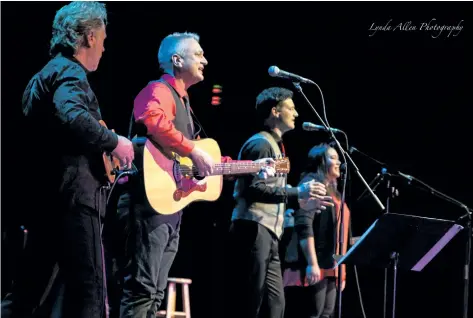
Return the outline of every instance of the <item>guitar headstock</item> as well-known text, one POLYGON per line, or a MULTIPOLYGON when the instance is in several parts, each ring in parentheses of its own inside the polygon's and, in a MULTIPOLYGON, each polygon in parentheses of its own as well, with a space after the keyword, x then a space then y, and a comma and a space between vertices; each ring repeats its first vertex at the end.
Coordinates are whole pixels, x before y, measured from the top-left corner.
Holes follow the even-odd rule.
POLYGON ((288 157, 283 157, 285 158, 274 159, 275 162, 274 167, 276 171, 276 173, 287 174, 289 173, 290 169, 290 162, 288 157))

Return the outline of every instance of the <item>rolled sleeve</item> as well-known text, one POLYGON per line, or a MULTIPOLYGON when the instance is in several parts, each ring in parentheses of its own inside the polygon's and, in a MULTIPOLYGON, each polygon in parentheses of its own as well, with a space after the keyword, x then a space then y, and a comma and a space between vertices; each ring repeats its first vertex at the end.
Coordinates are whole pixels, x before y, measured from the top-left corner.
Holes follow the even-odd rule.
POLYGON ((157 82, 150 84, 141 91, 134 101, 134 113, 136 121, 143 123, 146 127, 148 135, 154 141, 164 148, 172 150, 182 156, 188 156, 194 148, 194 143, 183 135, 180 131, 176 129, 172 121, 175 119, 176 109, 176 105, 173 97, 168 87, 161 83, 157 82))

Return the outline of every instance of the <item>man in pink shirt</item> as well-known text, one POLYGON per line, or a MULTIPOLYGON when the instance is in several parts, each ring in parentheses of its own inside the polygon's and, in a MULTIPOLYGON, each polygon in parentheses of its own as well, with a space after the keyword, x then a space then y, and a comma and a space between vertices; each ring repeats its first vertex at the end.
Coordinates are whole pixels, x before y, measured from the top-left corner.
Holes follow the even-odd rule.
MULTIPOLYGON (((169 215, 162 215, 152 209, 147 201, 143 183, 142 169, 143 143, 136 146, 135 155, 135 163, 139 172, 138 177, 132 178, 125 185, 125 190, 118 201, 118 213, 122 230, 122 238, 126 244, 123 266, 123 292, 120 308, 120 317, 155 317, 163 299, 169 271, 178 249, 179 233, 182 211, 169 215)), ((158 53, 158 60, 164 74, 159 80, 150 82, 136 97, 134 103, 134 113, 137 135, 151 139, 163 148, 174 152, 181 156, 190 157, 202 176, 209 176, 213 171, 213 161, 210 155, 195 145, 192 140, 198 139, 198 132, 193 122, 187 91, 189 87, 202 81, 204 68, 208 63, 199 42, 199 35, 192 33, 172 33, 162 40, 158 53)), ((274 175, 274 170, 269 168, 263 172, 268 176, 274 175)), ((224 157, 222 161, 226 162, 231 161, 230 157, 224 157)))

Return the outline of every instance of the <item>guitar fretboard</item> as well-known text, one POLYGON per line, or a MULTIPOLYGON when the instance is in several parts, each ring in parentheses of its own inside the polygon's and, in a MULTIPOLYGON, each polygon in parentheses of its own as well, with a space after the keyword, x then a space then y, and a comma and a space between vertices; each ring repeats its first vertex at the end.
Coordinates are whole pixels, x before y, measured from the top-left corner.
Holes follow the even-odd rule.
MULTIPOLYGON (((214 164, 214 169, 212 175, 223 175, 234 174, 232 175, 243 174, 254 173, 259 172, 262 167, 266 165, 265 163, 245 162, 232 162, 230 163, 222 163, 214 164)), ((190 175, 192 176, 197 174, 199 172, 195 166, 190 167, 186 166, 181 166, 181 172, 186 175, 190 175)))
POLYGON ((220 163, 214 165, 214 170, 212 175, 238 174, 255 173, 259 171, 265 164, 264 163, 244 162, 236 163, 220 163))

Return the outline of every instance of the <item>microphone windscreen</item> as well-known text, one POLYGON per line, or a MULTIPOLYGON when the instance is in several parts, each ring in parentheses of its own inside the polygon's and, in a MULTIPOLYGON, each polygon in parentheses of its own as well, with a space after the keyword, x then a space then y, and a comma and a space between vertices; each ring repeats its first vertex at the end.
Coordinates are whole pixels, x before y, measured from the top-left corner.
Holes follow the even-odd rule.
POLYGON ((270 76, 274 76, 278 75, 279 71, 280 71, 278 67, 276 66, 271 66, 268 70, 268 72, 270 76))

